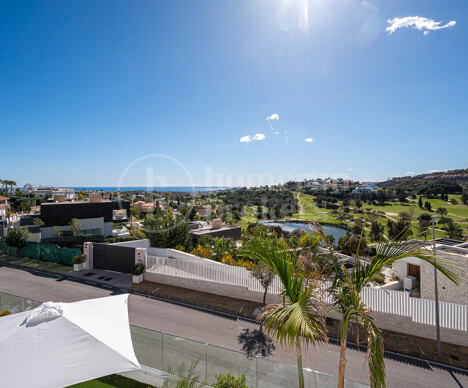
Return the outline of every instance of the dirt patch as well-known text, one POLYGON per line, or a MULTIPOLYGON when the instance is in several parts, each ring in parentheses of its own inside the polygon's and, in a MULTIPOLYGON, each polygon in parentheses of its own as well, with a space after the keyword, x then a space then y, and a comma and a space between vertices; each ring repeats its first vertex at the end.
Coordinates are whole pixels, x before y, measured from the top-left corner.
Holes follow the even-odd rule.
POLYGON ((391 216, 398 216, 398 214, 394 212, 385 212, 386 215, 391 216))

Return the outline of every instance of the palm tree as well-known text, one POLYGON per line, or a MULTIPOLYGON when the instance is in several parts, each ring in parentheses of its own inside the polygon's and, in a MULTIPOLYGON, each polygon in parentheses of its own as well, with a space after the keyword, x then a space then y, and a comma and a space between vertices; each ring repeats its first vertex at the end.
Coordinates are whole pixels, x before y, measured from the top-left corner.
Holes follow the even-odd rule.
POLYGON ((8 185, 11 183, 9 182, 11 181, 2 179, 1 181, 0 179, 0 183, 5 186, 5 195, 8 195, 8 185))
POLYGON ((9 183, 10 184, 12 193, 13 193, 13 186, 16 186, 17 184, 17 182, 13 180, 10 180, 9 183))
POLYGON ((269 233, 261 228, 253 228, 244 239, 240 255, 255 259, 268 265, 280 279, 283 287, 283 304, 271 304, 264 308, 258 319, 262 320, 267 334, 275 337, 281 347, 289 349, 296 357, 298 369, 299 388, 304 388, 304 378, 302 364, 302 351, 320 339, 326 340, 326 327, 323 317, 318 308, 318 303, 316 282, 312 281, 302 265, 296 251, 289 248, 284 240, 280 239, 273 233, 269 233))
POLYGON ((376 247, 376 255, 369 262, 361 261, 357 253, 352 268, 349 273, 333 252, 333 247, 329 245, 329 250, 333 263, 332 283, 329 289, 330 294, 333 299, 332 308, 342 315, 339 333, 341 343, 338 382, 338 387, 343 388, 346 364, 346 346, 349 327, 352 321, 356 322, 359 343, 359 328, 362 328, 367 340, 367 351, 366 356, 368 361, 370 382, 372 387, 385 387, 385 376, 384 347, 381 332, 370 315, 371 311, 361 299, 360 293, 373 276, 381 272, 384 267, 392 265, 395 261, 408 257, 417 257, 433 266, 458 286, 461 272, 449 259, 436 257, 435 253, 426 249, 422 241, 400 241, 380 242, 376 247))

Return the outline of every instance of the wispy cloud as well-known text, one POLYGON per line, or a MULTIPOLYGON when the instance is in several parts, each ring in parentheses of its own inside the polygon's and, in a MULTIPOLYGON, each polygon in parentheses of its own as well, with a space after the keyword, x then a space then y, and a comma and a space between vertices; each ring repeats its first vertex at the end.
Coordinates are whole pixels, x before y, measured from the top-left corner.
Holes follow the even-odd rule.
POLYGON ((272 134, 277 135, 281 134, 280 133, 279 131, 276 131, 272 134))
POLYGON ((444 25, 441 25, 442 22, 437 22, 433 20, 424 17, 416 16, 410 16, 406 17, 389 19, 387 21, 388 25, 386 31, 391 34, 400 28, 412 27, 415 29, 423 31, 424 35, 428 35, 429 31, 433 31, 442 29, 452 27, 456 24, 456 21, 451 21, 444 25))
POLYGON ((416 173, 412 171, 411 171, 409 171, 404 174, 408 175, 412 175, 416 173))
POLYGON ((263 141, 266 137, 266 135, 259 133, 260 134, 256 134, 253 136, 247 135, 240 138, 240 142, 247 143, 249 143, 255 141, 263 141))
POLYGON ((279 120, 279 115, 276 113, 274 113, 266 117, 266 120, 269 121, 275 121, 279 120))
POLYGON ((352 168, 348 168, 347 171, 353 171, 353 169, 352 168))
POLYGON ((265 139, 266 137, 266 135, 259 133, 260 134, 255 134, 252 139, 255 141, 261 141, 265 139))
POLYGON ((314 139, 310 137, 303 140, 308 143, 313 143, 314 141, 314 139))

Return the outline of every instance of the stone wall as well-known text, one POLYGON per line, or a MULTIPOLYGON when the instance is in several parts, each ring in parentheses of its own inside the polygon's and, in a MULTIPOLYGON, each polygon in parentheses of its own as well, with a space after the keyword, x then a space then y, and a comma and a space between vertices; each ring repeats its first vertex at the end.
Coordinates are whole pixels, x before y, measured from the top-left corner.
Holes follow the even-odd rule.
MULTIPOLYGON (((457 260, 457 263, 464 272, 459 287, 452 282, 444 275, 438 271, 438 284, 439 300, 442 302, 447 302, 468 305, 468 259, 457 260)), ((421 298, 433 300, 435 299, 434 281, 434 269, 430 264, 423 262, 421 265, 421 298)))
MULTIPOLYGON (((437 346, 435 340, 417 336, 405 333, 397 332, 385 329, 381 329, 382 335, 384 339, 384 344, 385 350, 410 356, 427 359, 454 366, 466 369, 468 368, 468 347, 445 342, 441 342, 441 356, 437 356, 437 346)), ((337 339, 340 321, 338 319, 330 317, 326 319, 329 337, 337 339)), ((352 322, 349 332, 348 341, 356 343, 357 335, 356 325, 352 322)), ((360 329, 359 336, 361 342, 366 338, 364 332, 360 329)))

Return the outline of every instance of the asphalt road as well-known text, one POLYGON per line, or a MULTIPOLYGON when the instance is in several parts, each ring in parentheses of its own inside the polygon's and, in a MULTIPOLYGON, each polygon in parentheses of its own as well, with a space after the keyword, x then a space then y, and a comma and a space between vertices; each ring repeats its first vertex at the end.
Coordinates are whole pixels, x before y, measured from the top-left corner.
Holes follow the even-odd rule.
MULTIPOLYGON (((130 295, 129 304, 130 324, 148 328, 234 350, 240 350, 240 345, 236 339, 244 328, 258 328, 258 324, 236 319, 231 319, 194 308, 186 307, 137 295, 130 295)), ((0 291, 41 301, 56 301, 69 302, 111 295, 115 291, 72 281, 6 267, 0 267, 0 291)), ((455 370, 448 370, 422 360, 412 360, 390 357, 386 357, 387 387, 468 387, 468 375, 455 370)), ((325 344, 310 351, 306 366, 317 371, 336 375, 339 357, 339 347, 332 344, 325 344)), ((348 349, 346 379, 368 383, 368 379, 363 352, 348 349)), ((283 353, 278 347, 272 358, 293 364, 295 359, 283 353)))

